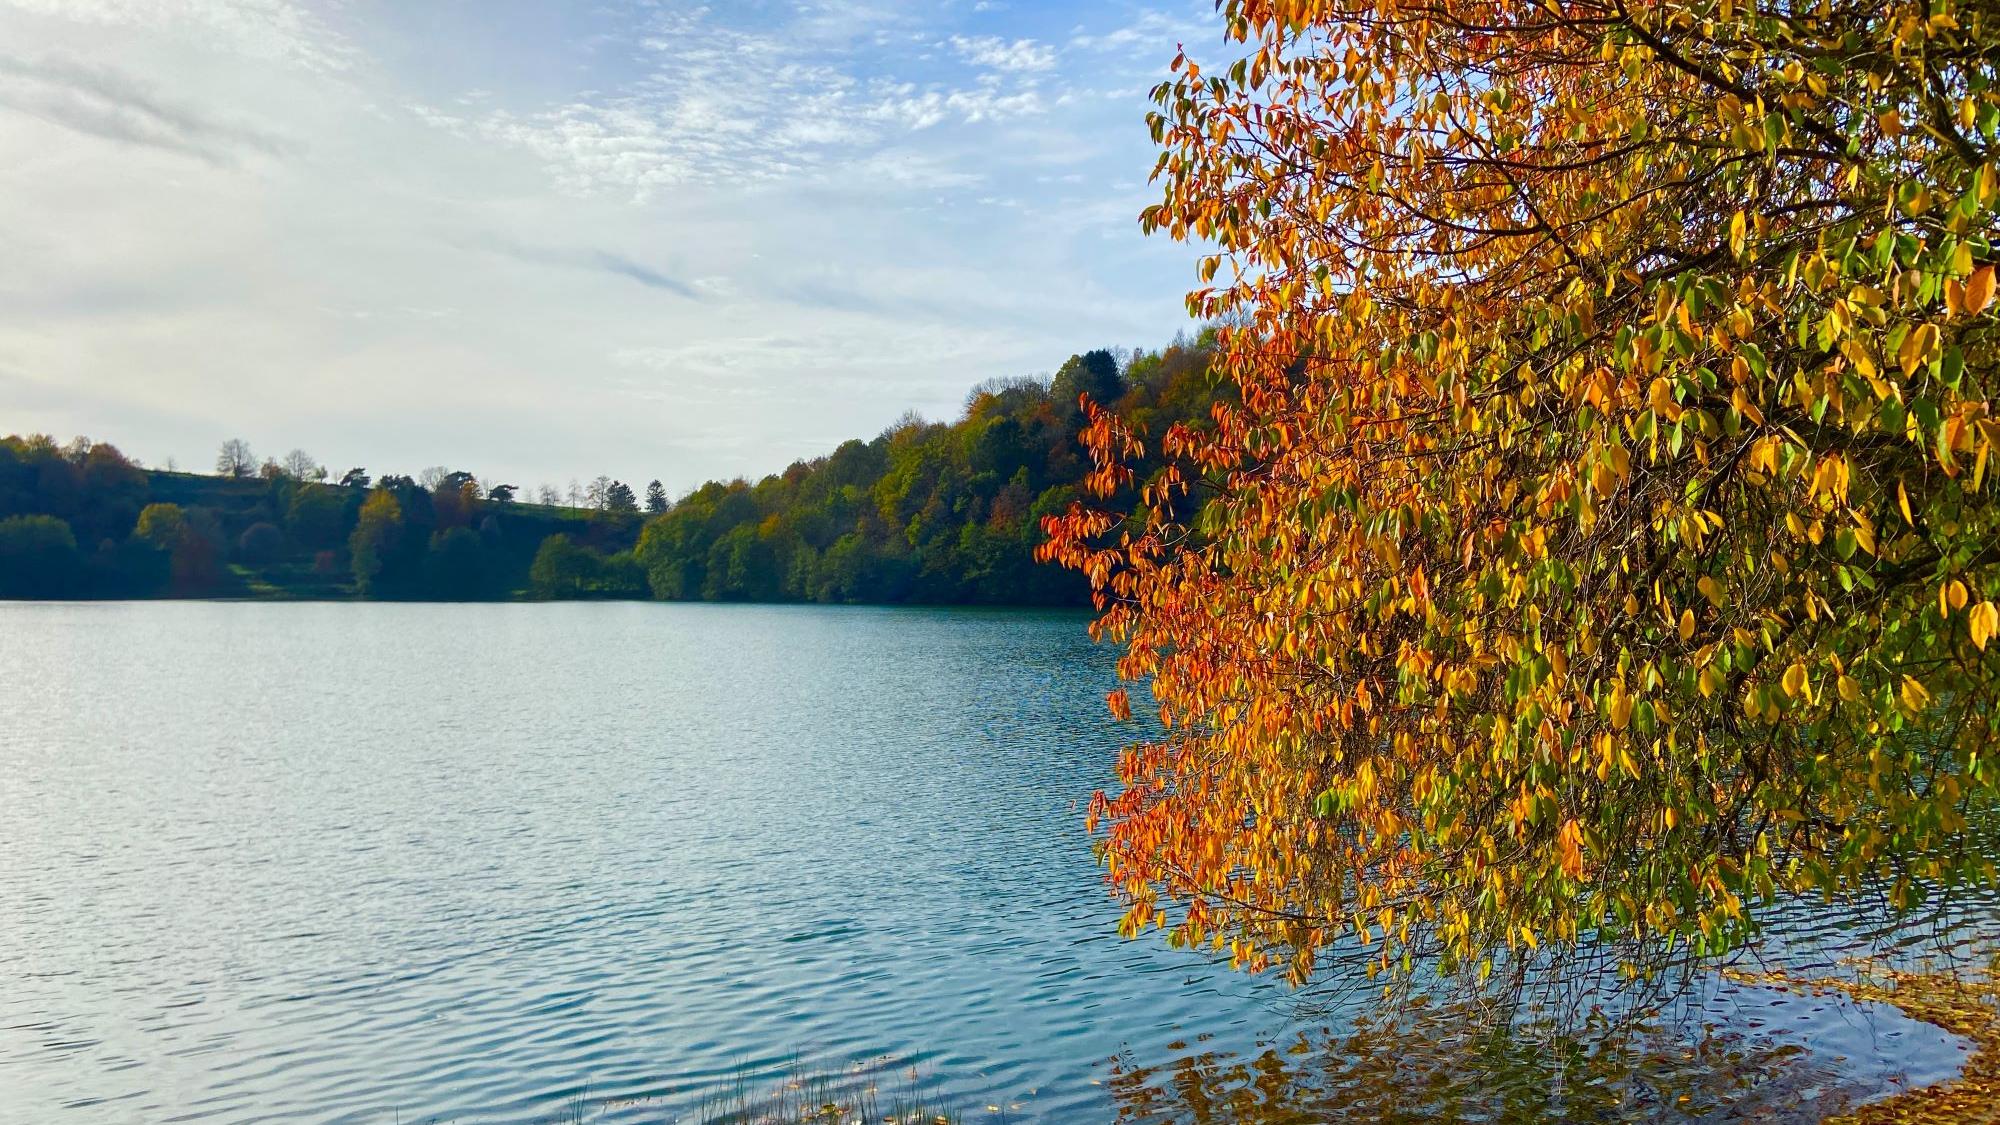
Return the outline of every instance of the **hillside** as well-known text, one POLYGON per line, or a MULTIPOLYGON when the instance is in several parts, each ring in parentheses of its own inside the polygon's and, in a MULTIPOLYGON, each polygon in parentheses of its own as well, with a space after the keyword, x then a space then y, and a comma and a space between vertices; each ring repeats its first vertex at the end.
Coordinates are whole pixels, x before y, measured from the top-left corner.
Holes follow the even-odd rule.
POLYGON ((1175 421, 1202 425, 1212 404, 1207 336, 1121 357, 1100 349, 1070 358, 1053 377, 998 380, 974 389, 957 421, 937 424, 910 415, 871 440, 857 440, 757 481, 708 482, 662 510, 642 515, 631 489, 612 481, 593 509, 521 503, 505 487, 486 492, 469 473, 436 474, 427 487, 404 475, 371 479, 357 470, 335 484, 267 462, 214 476, 144 469, 107 444, 34 436, 0 439, 0 597, 221 597, 467 600, 649 596, 662 599, 1038 605, 1081 604, 1086 592, 1078 576, 1033 561, 1042 516, 1067 507, 1087 466, 1077 439, 1085 394, 1157 433, 1175 421))

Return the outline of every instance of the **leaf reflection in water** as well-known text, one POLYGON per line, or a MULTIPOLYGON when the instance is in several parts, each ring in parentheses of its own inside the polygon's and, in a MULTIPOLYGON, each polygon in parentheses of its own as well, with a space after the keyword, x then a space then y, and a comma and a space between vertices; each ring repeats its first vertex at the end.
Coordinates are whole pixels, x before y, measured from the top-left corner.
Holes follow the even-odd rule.
POLYGON ((1498 1028, 1459 1005, 1416 1004, 1398 1017, 1362 1018, 1348 1032, 1303 1034, 1287 1046, 1249 1058, 1222 1052, 1195 1052, 1159 1068, 1143 1066, 1123 1055, 1112 1059, 1109 1084, 1121 1123, 1239 1122, 1266 1125, 1344 1123, 1375 1125, 1567 1121, 1732 1121, 1819 1122, 1829 1115, 1850 1112, 1878 1091, 1842 1079, 1837 1060, 1816 1057, 1799 1044, 1760 1039, 1741 1030, 1667 1022, 1622 1026, 1600 1020, 1571 1033, 1533 1022, 1498 1028))

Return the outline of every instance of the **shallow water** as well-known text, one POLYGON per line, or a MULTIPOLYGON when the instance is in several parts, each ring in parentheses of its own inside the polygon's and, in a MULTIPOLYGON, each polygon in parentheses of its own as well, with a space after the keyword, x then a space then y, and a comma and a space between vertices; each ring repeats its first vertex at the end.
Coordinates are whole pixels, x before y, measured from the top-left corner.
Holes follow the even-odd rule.
MULTIPOLYGON (((1455 1041, 1449 1012, 1400 1029, 1354 1029, 1337 1016, 1302 1019, 1281 983, 1233 973, 1157 942, 1118 939, 1078 811, 1125 733, 1103 716, 1111 654, 1090 645, 1077 614, 655 604, 446 605, 159 603, 0 606, 0 1121, 528 1121, 581 1101, 593 1120, 669 1120, 747 1073, 759 1081, 791 1065, 910 1068, 975 1121, 1323 1119, 1340 1103, 1358 1120, 1395 1120, 1421 1102, 1401 1093, 1429 1081, 1450 1096, 1557 1112, 1606 1069, 1528 1044, 1455 1041)), ((1963 1044, 1885 1010, 1727 985, 1693 1005, 1701 1034, 1662 1033, 1634 1098, 1629 1073, 1615 1102, 1709 1118, 1775 1106, 1813 1112, 1954 1072, 1963 1044)))

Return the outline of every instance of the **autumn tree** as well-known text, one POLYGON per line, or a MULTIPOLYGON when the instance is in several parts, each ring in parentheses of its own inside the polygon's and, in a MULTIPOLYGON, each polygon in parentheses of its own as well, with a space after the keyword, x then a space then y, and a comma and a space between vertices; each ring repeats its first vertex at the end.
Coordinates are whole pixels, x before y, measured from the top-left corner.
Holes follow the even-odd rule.
POLYGON ((143 509, 136 520, 133 536, 160 550, 171 553, 179 546, 188 532, 185 516, 181 507, 171 503, 153 503, 143 509))
POLYGON ((167 557, 175 593, 203 593, 218 580, 221 530, 212 512, 205 509, 185 509, 173 503, 152 503, 141 511, 134 524, 132 539, 149 547, 167 557))
POLYGON ((372 490, 362 506, 354 529, 350 536, 349 545, 352 570, 357 589, 364 594, 376 593, 377 581, 400 542, 403 526, 403 513, 394 493, 385 487, 372 490))
POLYGON ((1149 683, 1168 733, 1122 756, 1119 788, 1093 803, 1109 877, 1130 905, 1126 921, 1303 978, 1329 950, 1356 948, 1393 973, 1431 956, 1446 971, 1476 971, 1589 942, 1610 944, 1632 970, 1740 947, 1778 896, 1879 892, 1905 910, 1952 883, 1994 880, 1993 851, 1971 837, 2000 784, 2000 514, 1988 479, 1996 440, 1994 262, 2000 28, 1990 7, 1954 2, 1549 1, 1223 0, 1220 15, 1241 59, 1214 71, 1183 55, 1155 94, 1161 197, 1142 225, 1205 247, 1191 313, 1224 324, 1221 363, 1241 399, 1216 405, 1213 427, 1150 434, 1090 405, 1095 493, 1140 490, 1137 517, 1099 503, 1049 521, 1050 554, 1090 575, 1126 678, 1149 683), (1173 463, 1145 479, 1129 465, 1151 443, 1173 463))

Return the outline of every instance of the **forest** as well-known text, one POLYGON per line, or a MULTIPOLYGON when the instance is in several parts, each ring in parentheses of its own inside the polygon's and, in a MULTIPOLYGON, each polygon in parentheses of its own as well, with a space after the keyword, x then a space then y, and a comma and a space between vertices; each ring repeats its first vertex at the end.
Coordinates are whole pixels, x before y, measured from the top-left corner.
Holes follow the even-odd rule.
POLYGON ((958 421, 942 424, 909 413, 869 441, 857 439, 759 480, 710 481, 671 502, 657 480, 640 496, 624 482, 600 479, 567 503, 550 488, 529 503, 512 487, 437 467, 415 477, 351 469, 335 478, 302 452, 259 463, 240 439, 222 443, 214 475, 145 468, 108 443, 34 435, 0 438, 0 598, 234 597, 465 600, 612 598, 1022 605, 1085 604, 1089 591, 1083 578, 1035 560, 1042 519, 1070 507, 1090 466, 1078 437, 1086 424, 1084 400, 1116 410, 1139 429, 1205 425, 1220 389, 1210 373, 1212 330, 1154 351, 1094 350, 1073 356, 1051 376, 997 379, 974 388, 958 421))

